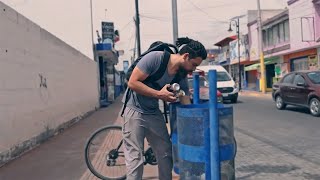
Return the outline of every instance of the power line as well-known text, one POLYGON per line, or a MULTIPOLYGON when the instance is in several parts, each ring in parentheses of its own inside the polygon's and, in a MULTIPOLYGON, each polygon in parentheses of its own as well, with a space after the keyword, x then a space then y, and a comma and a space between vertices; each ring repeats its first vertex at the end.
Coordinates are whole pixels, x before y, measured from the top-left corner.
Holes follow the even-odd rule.
POLYGON ((154 17, 142 15, 140 13, 140 17, 148 19, 160 21, 164 22, 168 22, 171 20, 167 19, 160 17, 154 17))
POLYGON ((133 35, 130 36, 129 44, 128 42, 128 48, 126 49, 129 49, 131 44, 132 38, 137 34, 135 32, 133 33, 131 28, 131 33, 129 33, 133 35))
POLYGON ((129 26, 133 21, 134 20, 130 20, 128 23, 121 28, 120 27, 120 32, 121 32, 128 27, 129 27, 129 26))
MULTIPOLYGON (((238 4, 243 3, 242 1, 237 3, 232 2, 234 3, 227 3, 213 6, 209 6, 204 8, 202 8, 202 10, 211 9, 213 9, 226 6, 238 4)), ((192 10, 190 8, 188 9, 183 9, 187 11, 192 10)))
MULTIPOLYGON (((140 17, 148 19, 160 21, 165 22, 171 22, 169 18, 156 16, 149 16, 140 14, 140 17)), ((208 22, 206 22, 202 21, 202 22, 198 20, 197 20, 184 19, 180 20, 180 22, 189 23, 208 23, 208 22)), ((210 20, 209 19, 209 23, 213 24, 216 24, 217 23, 221 25, 223 23, 218 22, 214 20, 210 20)))
POLYGON ((225 23, 229 23, 230 22, 223 21, 216 18, 212 17, 206 12, 196 5, 190 0, 187 0, 190 4, 196 8, 196 9, 205 14, 210 18, 216 20, 217 22, 225 24, 225 23))

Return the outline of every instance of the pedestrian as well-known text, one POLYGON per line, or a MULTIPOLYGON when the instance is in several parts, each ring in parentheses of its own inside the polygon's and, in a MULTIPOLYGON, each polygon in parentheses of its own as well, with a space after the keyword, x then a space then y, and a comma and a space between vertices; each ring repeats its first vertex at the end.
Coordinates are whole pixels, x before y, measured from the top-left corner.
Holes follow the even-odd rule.
MULTIPOLYGON (((159 108, 159 99, 168 102, 175 102, 177 99, 172 92, 167 90, 175 76, 181 72, 188 72, 186 74, 195 70, 207 56, 206 48, 200 42, 187 38, 178 38, 177 45, 180 49, 177 54, 170 54, 168 63, 165 71, 161 78, 155 82, 149 83, 144 82, 146 78, 155 74, 161 65, 165 56, 165 52, 161 51, 152 51, 142 57, 133 70, 128 83, 128 87, 131 91, 123 112, 123 133, 124 151, 127 170, 127 180, 141 180, 143 176, 143 161, 144 139, 146 138, 156 156, 158 167, 160 180, 172 180, 172 148, 170 139, 164 118, 159 108), (157 83, 158 87, 153 84, 157 83)), ((189 104, 190 100, 187 80, 185 75, 179 82, 181 89, 186 92, 186 96, 180 97, 180 102, 184 104, 189 104)), ((151 47, 158 44, 160 42, 155 42, 151 47)), ((122 103, 125 103, 125 96, 122 103)))

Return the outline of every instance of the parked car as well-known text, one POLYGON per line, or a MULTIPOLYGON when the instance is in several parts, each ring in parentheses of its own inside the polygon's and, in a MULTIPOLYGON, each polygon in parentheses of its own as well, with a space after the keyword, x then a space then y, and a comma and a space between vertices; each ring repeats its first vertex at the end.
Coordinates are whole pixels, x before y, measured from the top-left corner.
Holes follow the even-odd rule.
MULTIPOLYGON (((205 78, 204 76, 199 76, 199 93, 200 99, 205 100, 209 100, 209 88, 208 83, 205 78)), ((193 80, 192 76, 188 76, 189 91, 190 91, 191 98, 193 98, 193 91, 194 93, 193 86, 193 80)), ((218 89, 217 92, 217 101, 220 103, 224 102, 223 101, 222 94, 218 89)))
POLYGON ((208 79, 208 74, 209 70, 213 70, 212 69, 217 71, 217 86, 218 90, 222 93, 223 100, 229 100, 233 103, 237 103, 238 95, 238 91, 239 91, 234 81, 231 77, 229 73, 227 72, 223 66, 219 65, 207 65, 205 66, 198 66, 197 69, 199 71, 203 71, 205 74, 205 78, 208 79))
POLYGON ((314 116, 320 116, 320 71, 297 71, 299 72, 294 72, 287 74, 277 83, 273 84, 273 90, 272 95, 277 109, 284 109, 288 105, 302 106, 310 109, 310 113, 314 116))

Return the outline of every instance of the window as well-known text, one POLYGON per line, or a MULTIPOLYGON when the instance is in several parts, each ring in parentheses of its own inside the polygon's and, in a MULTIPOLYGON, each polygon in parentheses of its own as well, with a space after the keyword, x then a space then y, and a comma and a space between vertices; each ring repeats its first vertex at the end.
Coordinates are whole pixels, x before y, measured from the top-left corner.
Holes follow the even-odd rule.
POLYGON ((293 69, 294 71, 309 70, 309 66, 308 61, 309 60, 308 57, 306 57, 302 58, 293 60, 293 69))
POLYGON ((271 28, 269 29, 268 30, 268 46, 272 46, 273 44, 273 33, 272 35, 273 32, 271 28))
MULTIPOLYGON (((217 81, 219 82, 226 81, 230 81, 231 79, 229 75, 225 72, 217 72, 217 81)), ((208 75, 206 77, 208 80, 208 75)))
POLYGON ((307 75, 314 84, 320 84, 320 72, 311 72, 307 74, 307 75))
POLYGON ((278 27, 280 26, 276 25, 275 26, 274 25, 272 29, 273 33, 273 44, 275 45, 279 43, 279 34, 278 36, 279 32, 278 33, 279 29, 278 27))
POLYGON ((285 76, 282 82, 285 83, 290 83, 291 85, 294 75, 295 74, 290 74, 286 76, 285 76))
POLYGON ((285 35, 285 39, 284 37, 285 42, 288 42, 290 39, 290 35, 289 24, 289 20, 286 20, 284 23, 284 28, 285 32, 284 30, 285 35))
POLYGON ((295 75, 293 84, 297 85, 298 83, 303 84, 305 84, 305 82, 304 78, 300 75, 295 75))
POLYGON ((265 47, 269 46, 267 44, 267 35, 266 30, 263 30, 263 43, 264 47, 265 47))
POLYGON ((290 39, 289 20, 286 20, 269 28, 264 30, 263 33, 263 37, 264 47, 268 47, 276 45, 280 43, 288 42, 290 39))
POLYGON ((281 43, 285 41, 284 38, 285 40, 284 35, 285 37, 284 27, 284 23, 280 23, 279 26, 279 42, 281 43))
POLYGON ((223 81, 230 81, 231 79, 226 72, 217 72, 217 80, 218 82, 223 81))
MULTIPOLYGON (((204 77, 199 77, 199 87, 205 87, 205 83, 206 81, 204 77)), ((188 78, 188 84, 189 88, 193 88, 193 78, 188 78)))

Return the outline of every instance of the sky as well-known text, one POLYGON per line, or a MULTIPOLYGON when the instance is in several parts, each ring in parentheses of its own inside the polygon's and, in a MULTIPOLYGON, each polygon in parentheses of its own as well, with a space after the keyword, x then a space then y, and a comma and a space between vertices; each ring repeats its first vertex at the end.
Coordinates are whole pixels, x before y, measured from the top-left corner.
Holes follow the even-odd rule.
MULTIPOLYGON (((8 5, 26 17, 73 47, 77 49, 85 55, 92 59, 91 27, 90 8, 90 0, 0 0, 4 3, 8 5)), ((203 43, 207 49, 214 48, 213 44, 227 36, 235 35, 236 31, 228 32, 230 19, 236 16, 245 15, 248 10, 253 10, 257 9, 257 0, 177 0, 178 22, 178 27, 179 37, 189 37, 203 43)), ((116 43, 115 50, 124 50, 124 55, 119 57, 119 62, 116 68, 122 71, 122 61, 132 59, 135 42, 135 25, 133 19, 135 15, 135 0, 92 0, 93 22, 95 42, 97 38, 95 31, 98 30, 101 32, 101 21, 105 21, 114 22, 115 28, 119 30, 120 34, 120 41, 116 43)), ((160 40, 166 42, 173 43, 172 6, 171 0, 139 0, 140 25, 141 43, 141 52, 145 51, 152 42, 160 40)), ((261 0, 261 9, 284 9, 287 5, 287 0, 261 0)), ((247 28, 247 17, 240 18, 240 32, 245 32, 247 28)))

